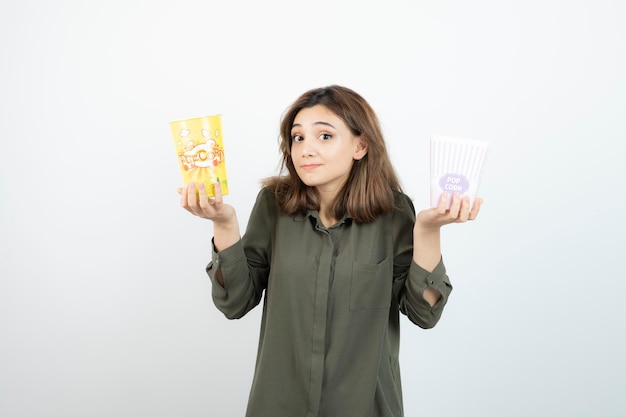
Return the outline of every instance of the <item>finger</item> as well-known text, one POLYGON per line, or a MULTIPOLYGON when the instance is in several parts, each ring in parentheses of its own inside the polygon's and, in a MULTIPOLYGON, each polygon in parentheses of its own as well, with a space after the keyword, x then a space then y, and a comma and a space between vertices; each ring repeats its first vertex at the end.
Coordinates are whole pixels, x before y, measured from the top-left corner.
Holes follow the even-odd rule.
POLYGON ((470 200, 469 196, 464 196, 461 200, 461 206, 457 221, 460 222, 465 222, 468 220, 470 212, 470 200))
POLYGON ((199 206, 204 210, 206 210, 212 204, 211 200, 207 197, 206 188, 205 184, 203 183, 198 183, 198 194, 199 206))
POLYGON ((182 193, 182 187, 178 187, 177 190, 178 194, 181 195, 182 193))
POLYGON ((223 202, 223 193, 220 180, 219 181, 219 177, 214 184, 214 190, 215 190, 214 194, 215 204, 216 206, 220 206, 223 202))
POLYGON ((450 193, 445 192, 441 194, 438 207, 437 207, 439 215, 440 214, 445 214, 448 209, 448 202, 450 197, 450 193))
POLYGON ((191 208, 192 210, 197 208, 198 204, 198 198, 196 192, 196 184, 192 182, 190 182, 187 187, 186 191, 187 197, 187 206, 191 208))
POLYGON ((483 198, 479 198, 475 199, 474 204, 471 211, 469 215, 469 220, 474 220, 477 216, 479 212, 483 202, 483 198))
POLYGON ((452 219, 456 219, 459 217, 459 213, 461 208, 461 201, 460 194, 459 192, 455 192, 452 197, 452 202, 449 211, 449 217, 452 219))
POLYGON ((205 187, 203 182, 199 182, 198 185, 198 203, 202 209, 209 205, 209 199, 206 195, 206 187, 205 187))
POLYGON ((187 209, 188 208, 187 199, 187 186, 184 186, 180 188, 179 189, 181 197, 181 203, 180 201, 181 206, 187 209))

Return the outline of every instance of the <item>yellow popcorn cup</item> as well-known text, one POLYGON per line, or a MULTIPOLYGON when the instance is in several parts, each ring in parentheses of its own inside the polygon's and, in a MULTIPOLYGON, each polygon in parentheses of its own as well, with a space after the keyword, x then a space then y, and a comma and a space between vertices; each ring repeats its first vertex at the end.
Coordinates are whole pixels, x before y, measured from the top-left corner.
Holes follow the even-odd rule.
POLYGON ((175 121, 169 123, 174 142, 180 170, 185 185, 192 183, 204 183, 208 197, 213 197, 215 193, 214 182, 219 181, 223 195, 228 194, 228 183, 227 179, 221 122, 221 115, 207 116, 175 121))

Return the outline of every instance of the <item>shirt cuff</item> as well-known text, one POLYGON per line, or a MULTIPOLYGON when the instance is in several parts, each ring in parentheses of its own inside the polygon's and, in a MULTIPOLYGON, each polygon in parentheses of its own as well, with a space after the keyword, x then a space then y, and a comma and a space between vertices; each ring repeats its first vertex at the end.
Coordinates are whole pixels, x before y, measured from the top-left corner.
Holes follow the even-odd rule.
MULTIPOLYGON (((224 287, 222 287, 215 277, 215 275, 219 269, 235 264, 240 258, 244 256, 243 244, 242 244, 241 239, 231 246, 218 252, 215 246, 213 238, 211 241, 211 245, 212 251, 211 256, 211 260, 207 266, 206 271, 212 283, 214 296, 221 298, 225 298, 227 293, 227 283, 225 278, 224 287)), ((224 277, 223 272, 221 277, 224 277)))
POLYGON ((451 286, 449 279, 446 273, 446 269, 442 258, 431 273, 413 261, 413 264, 411 276, 411 282, 416 283, 422 291, 427 287, 432 287, 445 296, 450 292, 451 286))

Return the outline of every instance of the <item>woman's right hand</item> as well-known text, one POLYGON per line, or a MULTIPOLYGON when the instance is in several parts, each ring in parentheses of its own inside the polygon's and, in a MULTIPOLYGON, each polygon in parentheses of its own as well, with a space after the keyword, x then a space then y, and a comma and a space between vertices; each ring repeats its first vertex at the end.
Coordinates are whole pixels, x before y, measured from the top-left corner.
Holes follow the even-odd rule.
POLYGON ((211 220, 216 224, 227 225, 232 222, 236 222, 236 214, 234 208, 228 204, 224 204, 222 191, 220 182, 215 182, 215 196, 211 198, 207 197, 205 186, 203 183, 197 183, 198 193, 196 193, 196 184, 192 182, 178 190, 181 195, 181 206, 194 215, 203 218, 211 220))

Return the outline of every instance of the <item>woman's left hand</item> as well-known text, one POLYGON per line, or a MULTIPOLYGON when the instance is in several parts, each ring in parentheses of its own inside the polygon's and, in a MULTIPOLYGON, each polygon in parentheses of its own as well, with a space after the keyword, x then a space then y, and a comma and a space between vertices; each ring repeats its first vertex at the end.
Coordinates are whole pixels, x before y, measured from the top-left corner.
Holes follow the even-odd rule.
POLYGON ((439 228, 444 225, 452 223, 462 223, 470 220, 474 220, 478 215, 483 200, 480 198, 476 198, 472 207, 470 207, 470 200, 468 196, 461 197, 458 192, 451 195, 445 192, 441 196, 438 207, 428 209, 418 212, 416 224, 424 228, 439 228), (453 198, 448 210, 448 199, 453 198))

